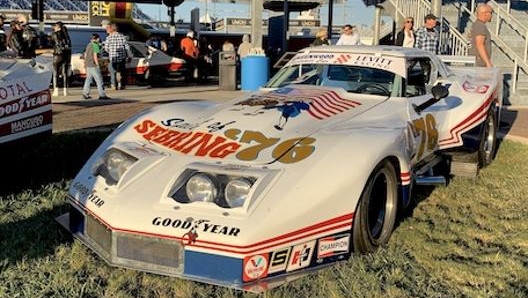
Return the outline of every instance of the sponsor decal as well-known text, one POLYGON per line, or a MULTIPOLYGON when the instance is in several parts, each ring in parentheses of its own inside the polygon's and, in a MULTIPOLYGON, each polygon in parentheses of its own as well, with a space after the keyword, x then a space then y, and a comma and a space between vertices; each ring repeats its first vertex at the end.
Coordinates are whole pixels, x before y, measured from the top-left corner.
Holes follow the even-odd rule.
MULTIPOLYGON (((168 127, 181 128, 179 129, 192 130, 197 128, 201 125, 214 120, 212 119, 208 119, 204 121, 197 123, 189 123, 184 120, 186 119, 176 118, 172 118, 174 119, 169 119, 161 121, 161 125, 162 124, 168 127)), ((225 123, 219 122, 215 122, 208 125, 207 124, 208 132, 215 132, 223 129, 227 126, 236 123, 236 121, 230 121, 225 123)))
POLYGON ((8 85, 0 86, 0 99, 2 100, 26 96, 32 92, 34 91, 28 86, 27 86, 26 82, 15 82, 13 83, 8 85))
POLYGON ((268 274, 271 274, 277 272, 286 270, 288 263, 289 258, 292 247, 287 247, 279 250, 277 250, 271 253, 270 258, 270 263, 268 271, 268 274))
POLYGON ((472 92, 482 94, 486 93, 490 87, 489 85, 476 85, 471 83, 467 81, 465 81, 462 86, 463 86, 463 89, 468 92, 472 92))
POLYGON ((267 274, 268 260, 268 254, 261 254, 252 256, 245 257, 243 263, 243 281, 246 282, 266 277, 268 273, 267 274))
POLYGON ((300 89, 288 87, 284 87, 260 96, 251 97, 244 101, 237 103, 239 105, 247 105, 251 106, 258 105, 264 105, 263 109, 269 109, 276 108, 281 114, 278 125, 282 128, 289 118, 298 116, 302 111, 306 111, 309 116, 318 120, 323 120, 347 111, 362 104, 358 102, 342 97, 339 93, 330 90, 313 88, 307 89, 300 89), (285 122, 281 125, 281 119, 285 122))
POLYGON ((9 116, 21 113, 41 107, 47 105, 51 104, 51 99, 50 95, 49 90, 41 91, 19 99, 0 104, 0 118, 9 116))
MULTIPOLYGON (((209 220, 203 219, 196 220, 189 218, 184 220, 175 218, 170 218, 156 217, 151 221, 151 225, 185 230, 192 231, 193 228, 196 235, 199 231, 200 232, 215 234, 222 234, 228 236, 237 237, 241 230, 237 227, 232 227, 216 224, 210 223, 209 220)), ((191 243, 197 239, 195 238, 191 243)))
MULTIPOLYGON (((38 114, 6 123, 0 124, 0 138, 10 136, 10 135, 15 136, 11 140, 18 138, 15 135, 22 132, 31 131, 35 129, 35 133, 41 132, 44 130, 38 129, 49 124, 50 126, 49 130, 51 130, 52 116, 52 112, 50 108, 49 110, 38 114)), ((31 135, 31 133, 25 133, 25 137, 31 135)))
POLYGON ((293 247, 286 271, 288 272, 304 268, 310 265, 312 257, 315 247, 316 240, 312 240, 314 241, 307 242, 293 247))
POLYGON ((323 63, 332 61, 336 55, 337 54, 329 53, 310 53, 306 54, 302 54, 296 55, 293 59, 292 57, 291 63, 294 64, 308 63, 312 62, 312 63, 316 62, 323 63))
POLYGON ((236 153, 236 158, 245 161, 251 161, 257 159, 260 153, 267 149, 271 149, 271 157, 283 163, 293 163, 298 162, 308 157, 315 151, 315 147, 311 145, 316 141, 316 138, 304 137, 293 138, 280 142, 281 138, 269 138, 260 132, 254 131, 242 131, 238 129, 227 129, 224 133, 225 137, 209 133, 189 131, 178 131, 161 126, 150 120, 145 120, 133 127, 145 140, 156 143, 169 149, 185 154, 191 154, 195 156, 205 156, 213 158, 225 158, 232 154, 236 153), (245 148, 241 149, 242 144, 249 144, 245 148))
POLYGON ((89 202, 93 203, 95 207, 100 207, 104 205, 105 203, 104 199, 103 199, 97 195, 95 190, 92 190, 87 186, 79 182, 75 182, 72 187, 73 189, 77 191, 80 197, 80 199, 86 199, 87 204, 89 202))
POLYGON ((94 204, 96 208, 97 207, 101 207, 105 202, 102 198, 97 195, 95 191, 91 191, 93 192, 88 196, 87 202, 90 202, 94 204))
POLYGON ((317 257, 318 259, 337 255, 347 253, 349 250, 350 238, 350 234, 344 234, 342 235, 333 236, 320 239, 318 244, 317 257))
POLYGON ((438 145, 439 136, 439 132, 437 128, 437 122, 432 114, 427 114, 422 117, 412 120, 412 126, 413 132, 416 138, 420 138, 421 139, 416 141, 420 143, 419 144, 418 149, 415 156, 414 155, 414 160, 419 160, 428 153, 435 150, 438 145))
POLYGON ((354 61, 353 62, 354 65, 372 67, 370 68, 385 69, 391 69, 391 64, 392 66, 393 61, 392 59, 371 55, 358 55, 354 61))

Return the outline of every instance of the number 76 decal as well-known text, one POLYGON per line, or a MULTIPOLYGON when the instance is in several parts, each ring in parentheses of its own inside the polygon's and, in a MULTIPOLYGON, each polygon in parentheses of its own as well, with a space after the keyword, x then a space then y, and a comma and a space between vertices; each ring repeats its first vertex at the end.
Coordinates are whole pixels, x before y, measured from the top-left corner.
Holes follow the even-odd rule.
POLYGON ((439 136, 438 131, 436 127, 436 120, 431 114, 427 114, 423 117, 419 118, 412 121, 415 136, 421 135, 421 139, 416 157, 419 161, 427 148, 427 151, 431 151, 435 149, 437 145, 439 136))

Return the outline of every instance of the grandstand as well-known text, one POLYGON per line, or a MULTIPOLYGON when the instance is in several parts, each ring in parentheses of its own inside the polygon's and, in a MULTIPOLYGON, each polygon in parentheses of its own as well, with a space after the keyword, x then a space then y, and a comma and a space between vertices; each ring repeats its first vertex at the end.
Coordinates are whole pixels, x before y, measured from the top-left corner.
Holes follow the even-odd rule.
MULTIPOLYGON (((53 12, 57 13, 64 12, 83 12, 87 13, 89 8, 88 5, 89 2, 76 0, 47 0, 43 1, 44 5, 44 12, 53 12)), ((0 10, 8 10, 27 11, 31 11, 32 4, 30 0, 19 0, 15 1, 11 0, 0 0, 0 10)), ((133 18, 145 21, 151 20, 151 18, 143 12, 135 5, 133 12, 133 18)))

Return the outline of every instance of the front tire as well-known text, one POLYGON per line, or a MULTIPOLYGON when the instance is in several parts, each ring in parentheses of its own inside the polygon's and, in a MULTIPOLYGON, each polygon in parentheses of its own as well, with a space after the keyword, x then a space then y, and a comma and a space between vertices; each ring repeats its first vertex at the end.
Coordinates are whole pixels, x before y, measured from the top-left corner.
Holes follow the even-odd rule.
POLYGON ((490 109, 487 117, 484 124, 480 137, 480 141, 478 155, 479 168, 487 167, 493 160, 495 156, 497 148, 497 118, 494 109, 490 109))
POLYGON ((398 196, 398 184, 395 166, 386 159, 376 167, 370 176, 363 191, 355 213, 353 225, 353 248, 355 252, 366 253, 375 251, 378 247, 387 243, 394 228, 397 216, 398 196))

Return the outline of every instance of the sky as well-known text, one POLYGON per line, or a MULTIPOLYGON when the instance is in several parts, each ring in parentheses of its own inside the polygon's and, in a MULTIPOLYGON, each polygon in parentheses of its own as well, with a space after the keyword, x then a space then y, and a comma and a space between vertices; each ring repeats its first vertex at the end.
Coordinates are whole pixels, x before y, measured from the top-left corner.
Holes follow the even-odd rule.
MULTIPOLYGON (((240 4, 216 3, 210 0, 185 0, 180 6, 176 7, 176 11, 175 20, 182 19, 186 22, 190 22, 190 11, 195 8, 199 8, 200 13, 200 17, 204 16, 206 12, 210 15, 218 18, 233 17, 241 17, 250 18, 250 8, 249 4, 240 4)), ((372 25, 374 18, 374 8, 365 6, 363 0, 345 0, 343 3, 334 3, 333 18, 333 25, 340 25, 347 24, 357 25, 364 24, 369 26, 372 25)), ((165 5, 145 4, 137 4, 141 10, 154 19, 165 21, 169 21, 168 9, 165 5)), ((322 5, 320 14, 323 27, 328 24, 328 5, 322 5)), ((297 17, 299 13, 292 12, 289 17, 293 19, 297 17)), ((267 18, 267 13, 265 9, 263 17, 267 18)))

